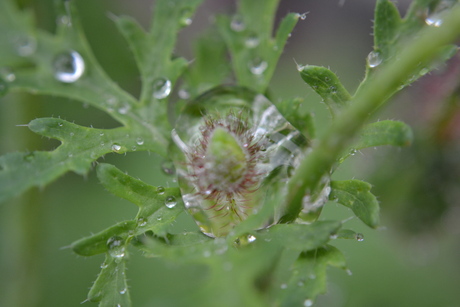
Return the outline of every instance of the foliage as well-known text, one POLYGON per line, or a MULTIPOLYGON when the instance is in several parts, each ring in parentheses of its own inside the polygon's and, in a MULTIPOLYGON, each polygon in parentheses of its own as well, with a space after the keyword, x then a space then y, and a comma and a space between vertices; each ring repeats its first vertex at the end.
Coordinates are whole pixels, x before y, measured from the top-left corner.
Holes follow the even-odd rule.
MULTIPOLYGON (((379 221, 379 204, 368 183, 356 180, 331 181, 332 174, 345 159, 360 149, 384 145, 407 146, 413 141, 410 128, 402 122, 386 120, 368 124, 368 117, 397 92, 448 59, 458 50, 450 44, 460 35, 460 8, 457 4, 442 14, 442 19, 432 27, 425 25, 425 17, 439 16, 435 1, 416 0, 403 19, 391 1, 379 0, 376 5, 374 31, 374 50, 368 57, 365 78, 355 93, 351 95, 333 72, 323 67, 298 65, 300 76, 325 102, 332 115, 331 124, 323 137, 316 139, 312 114, 297 112, 300 99, 283 100, 277 104, 278 111, 314 145, 305 150, 297 169, 288 179, 286 200, 277 196, 263 204, 261 209, 236 226, 226 237, 211 238, 199 232, 169 233, 169 227, 185 209, 179 188, 154 187, 124 173, 112 164, 97 163, 97 178, 110 193, 134 203, 139 209, 136 216, 71 244, 72 251, 82 256, 105 254, 106 259, 87 299, 102 306, 132 306, 125 270, 131 247, 141 250, 146 257, 160 257, 182 265, 199 263, 205 267, 207 278, 198 292, 177 298, 176 305, 225 306, 310 306, 326 288, 326 270, 328 265, 347 269, 344 257, 330 240, 353 238, 360 239, 360 235, 342 228, 344 222, 320 220, 323 204, 329 199, 351 209, 358 219, 371 228, 377 228, 379 221), (272 217, 278 206, 284 208, 280 218, 267 228, 260 229, 260 223, 272 217)), ((121 89, 103 70, 96 60, 83 33, 73 1, 64 1, 55 5, 60 17, 55 34, 35 29, 29 12, 17 9, 11 1, 0 1, 0 66, 4 67, 0 81, 0 92, 21 91, 66 97, 91 105, 107 113, 121 124, 112 130, 85 127, 57 118, 37 118, 27 125, 30 130, 40 135, 58 140, 61 144, 53 151, 16 152, 0 156, 0 202, 12 198, 35 186, 43 187, 69 171, 84 175, 100 157, 112 152, 122 154, 137 151, 151 151, 168 158, 172 145, 171 134, 174 124, 167 119, 180 116, 185 100, 177 103, 178 115, 170 93, 181 77, 191 102, 212 87, 222 85, 233 70, 235 84, 258 94, 265 94, 288 36, 302 15, 291 13, 284 18, 272 38, 275 11, 279 1, 272 0, 261 2, 241 0, 234 16, 218 16, 215 22, 219 31, 199 40, 196 46, 196 60, 193 64, 173 54, 178 31, 189 23, 201 0, 158 0, 155 5, 152 26, 146 31, 130 17, 112 17, 114 22, 130 46, 141 75, 142 89, 138 99, 121 89), (226 63, 226 49, 231 57, 231 69, 226 63)))

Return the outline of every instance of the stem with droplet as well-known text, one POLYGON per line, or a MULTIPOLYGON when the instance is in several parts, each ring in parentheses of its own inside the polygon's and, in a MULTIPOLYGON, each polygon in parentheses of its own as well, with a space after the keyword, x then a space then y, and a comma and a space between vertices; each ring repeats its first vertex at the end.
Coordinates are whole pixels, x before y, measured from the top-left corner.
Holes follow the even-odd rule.
POLYGON ((302 162, 289 183, 288 190, 286 214, 281 218, 280 223, 290 223, 296 219, 302 207, 302 200, 307 190, 312 190, 324 175, 329 173, 340 154, 350 143, 371 114, 378 110, 413 72, 421 62, 426 62, 434 58, 442 47, 455 41, 460 34, 460 5, 457 4, 446 17, 442 26, 438 28, 427 27, 421 31, 419 36, 401 51, 399 58, 390 63, 372 78, 367 79, 365 84, 358 89, 348 108, 338 115, 336 119, 316 146, 302 162))

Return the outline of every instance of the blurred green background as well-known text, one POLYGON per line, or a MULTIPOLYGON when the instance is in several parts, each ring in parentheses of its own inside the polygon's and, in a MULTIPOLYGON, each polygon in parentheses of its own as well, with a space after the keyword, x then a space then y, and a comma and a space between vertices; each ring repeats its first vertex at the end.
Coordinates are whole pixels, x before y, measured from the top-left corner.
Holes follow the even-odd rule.
MULTIPOLYGON (((387 148, 363 151, 350 158, 335 175, 334 179, 359 179, 368 181, 375 185, 374 191, 381 201, 382 229, 372 230, 356 220, 346 222, 347 227, 364 234, 365 241, 336 241, 331 243, 343 251, 353 272, 351 276, 337 269, 329 269, 328 293, 320 298, 315 306, 460 306, 460 181, 459 150, 460 129, 459 102, 460 67, 458 57, 397 96, 390 106, 373 118, 403 120, 413 126, 416 142, 412 148, 387 148), (445 111, 446 99, 456 91, 457 99, 452 109, 445 111), (455 116, 449 119, 446 127, 439 124, 446 112, 455 116)), ((135 217, 136 206, 107 193, 98 182, 93 171, 84 177, 70 173, 43 189, 35 189, 18 198, 0 206, 0 306, 79 306, 98 272, 103 256, 84 258, 75 255, 65 247, 75 240, 101 230, 117 222, 135 217)), ((331 119, 319 97, 307 87, 298 75, 294 60, 301 64, 323 65, 335 72, 352 93, 364 75, 365 58, 372 49, 372 20, 375 1, 352 0, 340 1, 291 0, 281 2, 277 19, 290 12, 310 12, 295 28, 275 73, 270 90, 275 99, 301 96, 306 99, 305 106, 314 113, 320 135, 331 119)), ((0 99, 0 154, 13 151, 52 150, 59 143, 35 135, 25 127, 16 127, 38 117, 57 116, 81 125, 109 128, 119 125, 107 115, 95 109, 73 101, 51 97, 11 93, 0 99)), ((127 46, 106 13, 132 15, 147 28, 154 1, 73 0, 77 3, 86 34, 96 56, 109 75, 128 91, 137 96, 140 89, 138 72, 127 46)), ((158 259, 146 259, 134 252, 131 256, 128 273, 134 306, 174 306, 173 299, 180 291, 191 291, 204 275, 201 267, 179 267, 158 259)), ((162 158, 144 151, 124 155, 108 154, 103 160, 153 185, 174 186, 176 182, 161 171, 162 158)), ((218 13, 234 13, 236 1, 222 0, 209 0, 204 2, 190 26, 181 32, 176 53, 191 60, 193 40, 212 23, 212 16, 218 13)), ((38 26, 53 32, 55 19, 51 0, 28 1, 22 0, 21 5, 35 10, 38 26)), ((347 209, 328 203, 321 218, 345 219, 352 215, 347 209)), ((180 230, 197 227, 184 213, 174 227, 180 230)), ((407 8, 408 1, 399 1, 398 6, 403 14, 407 8)))

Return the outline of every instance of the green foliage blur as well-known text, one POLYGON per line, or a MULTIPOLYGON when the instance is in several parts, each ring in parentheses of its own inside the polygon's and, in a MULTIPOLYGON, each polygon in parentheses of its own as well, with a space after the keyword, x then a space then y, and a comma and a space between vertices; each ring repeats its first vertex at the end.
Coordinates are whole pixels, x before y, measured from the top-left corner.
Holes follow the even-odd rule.
MULTIPOLYGON (((381 200, 382 229, 370 230, 356 219, 347 223, 347 227, 365 234, 364 242, 333 242, 345 253, 352 276, 334 268, 329 269, 328 293, 318 299, 315 306, 341 307, 350 306, 458 306, 460 299, 458 288, 460 284, 460 226, 460 163, 458 158, 460 149, 460 59, 457 55, 445 66, 424 78, 397 97, 398 101, 375 118, 402 120, 413 126, 416 141, 412 148, 377 150, 362 150, 340 167, 338 177, 368 180, 375 186, 373 191, 381 200)), ((135 214, 136 207, 106 192, 93 171, 84 177, 70 173, 43 189, 34 189, 0 207, 0 306, 78 306, 85 300, 87 292, 103 260, 102 256, 87 258, 77 257, 66 246, 92 231, 96 232, 135 214), (24 217, 33 223, 20 224, 24 217), (23 262, 32 263, 30 267, 21 266, 23 262)), ((327 121, 329 115, 317 96, 299 77, 294 61, 330 67, 347 87, 354 90, 364 76, 365 58, 372 49, 371 27, 375 2, 283 0, 278 10, 280 17, 289 12, 309 12, 305 21, 300 21, 293 32, 276 70, 269 90, 276 97, 304 97, 317 122, 327 121)), ((76 102, 54 97, 23 94, 10 94, 0 99, 0 153, 29 150, 51 150, 57 146, 57 142, 36 136, 25 127, 16 127, 38 117, 59 116, 68 121, 87 126, 95 124, 97 128, 111 128, 119 125, 103 112, 76 102)), ((99 62, 113 79, 135 96, 139 96, 140 86, 139 74, 126 43, 108 17, 108 13, 132 15, 144 25, 149 22, 152 1, 108 1, 78 0, 77 4, 87 37, 99 62)), ((203 267, 174 265, 159 258, 147 259, 134 252, 129 263, 130 288, 134 306, 172 306, 169 299, 182 292, 191 291, 205 278, 203 267)), ((153 153, 137 152, 124 155, 109 154, 99 161, 114 164, 131 175, 153 185, 178 186, 173 178, 162 171, 163 159, 153 153)), ((208 19, 217 12, 232 13, 235 8, 234 1, 208 0, 199 10, 191 25, 182 31, 176 53, 187 58, 192 56, 193 41, 208 24, 208 19)), ((22 0, 21 5, 33 10, 40 27, 53 31, 55 18, 50 0, 30 1, 22 0)), ((350 216, 349 211, 335 204, 325 205, 324 218, 344 219, 350 216)), ((190 217, 183 213, 173 227, 178 231, 196 227, 190 217)), ((402 12, 407 8, 407 1, 400 1, 399 7, 402 12)))

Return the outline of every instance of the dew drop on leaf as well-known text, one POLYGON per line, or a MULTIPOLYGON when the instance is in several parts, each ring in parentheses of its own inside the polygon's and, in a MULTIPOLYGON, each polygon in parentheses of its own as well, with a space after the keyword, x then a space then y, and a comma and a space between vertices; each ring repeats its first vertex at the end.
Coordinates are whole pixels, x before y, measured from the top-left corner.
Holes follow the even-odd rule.
POLYGON ((124 288, 122 289, 118 292, 122 295, 126 294, 127 292, 127 288, 124 288))
POLYGON ((163 99, 167 97, 168 97, 171 92, 171 87, 172 85, 170 80, 163 78, 157 78, 153 83, 153 97, 157 99, 163 99))
POLYGON ((313 301, 311 299, 307 299, 303 302, 303 306, 305 307, 309 307, 313 305, 313 301))
POLYGON ((146 225, 147 223, 147 219, 143 217, 139 217, 137 220, 137 225, 140 227, 142 227, 146 225))
POLYGON ((190 98, 190 94, 188 90, 183 88, 179 90, 178 93, 179 98, 183 99, 185 100, 190 98))
POLYGON ((112 150, 112 151, 116 152, 120 152, 120 151, 122 147, 118 144, 113 144, 111 148, 112 150))
POLYGON ((181 12, 180 25, 185 27, 191 25, 193 21, 192 18, 193 11, 189 8, 184 8, 181 12))
POLYGON ((368 54, 367 59, 369 67, 373 68, 376 67, 382 63, 382 59, 380 53, 375 51, 372 51, 368 54))
POLYGON ((259 45, 260 41, 259 37, 254 33, 248 36, 245 41, 245 45, 246 47, 251 49, 257 47, 259 45))
POLYGON ((125 255, 125 249, 124 242, 123 238, 122 238, 118 236, 114 236, 110 238, 109 238, 107 242, 107 245, 110 256, 119 259, 123 258, 125 255))
POLYGON ((258 59, 255 59, 248 64, 249 69, 253 75, 260 75, 264 73, 268 66, 268 64, 267 62, 260 59, 260 58, 256 58, 258 59))
POLYGON ((299 12, 298 16, 301 20, 305 20, 307 16, 307 14, 310 12, 306 12, 301 14, 299 12))
POLYGON ((287 284, 284 283, 280 285, 281 290, 282 289, 286 289, 287 288, 287 284))
POLYGON ((54 75, 57 80, 64 83, 71 83, 75 82, 80 79, 83 74, 85 70, 85 63, 83 59, 79 53, 75 51, 71 51, 69 52, 65 52, 60 54, 55 57, 53 63, 54 75))
POLYGON ((429 15, 425 20, 425 22, 428 26, 439 27, 442 25, 443 21, 442 16, 444 14, 440 13, 436 13, 429 15))
POLYGON ((128 113, 131 108, 132 107, 128 104, 126 104, 124 105, 118 109, 118 113, 123 115, 128 113))
POLYGON ((37 46, 37 42, 35 38, 30 36, 28 37, 19 37, 15 42, 16 49, 19 56, 26 57, 32 55, 36 50, 37 46))
POLYGON ((139 138, 136 139, 136 143, 140 146, 144 144, 144 140, 143 139, 139 137, 139 138))
POLYGON ((158 186, 157 188, 157 192, 159 195, 163 195, 165 192, 165 188, 161 186, 158 186))
POLYGON ((357 233, 356 236, 356 240, 360 242, 364 241, 364 235, 361 233, 357 233))
POLYGON ((250 234, 247 238, 248 242, 251 243, 255 241, 256 241, 257 238, 255 236, 251 235, 250 234))
POLYGON ((231 21, 230 26, 231 29, 236 32, 240 32, 244 30, 245 30, 246 26, 244 22, 242 17, 239 15, 234 15, 231 21))
POLYGON ((177 203, 177 202, 174 196, 170 196, 166 197, 165 201, 165 205, 166 207, 171 209, 175 207, 177 203))
POLYGON ((12 82, 16 79, 16 75, 14 74, 10 68, 6 67, 5 67, 0 70, 0 75, 4 80, 8 82, 12 82))
POLYGON ((161 163, 161 168, 164 174, 169 175, 174 175, 176 172, 175 167, 172 161, 168 160, 166 160, 161 163))

